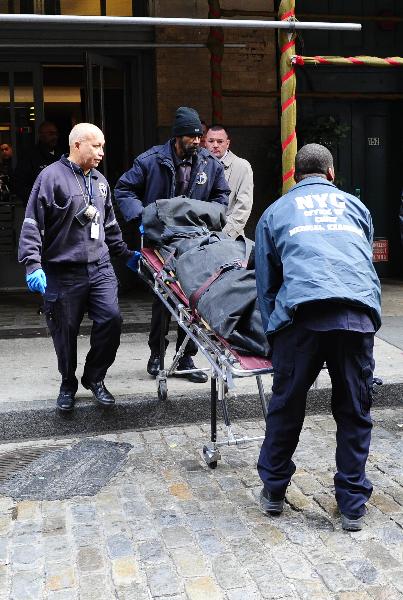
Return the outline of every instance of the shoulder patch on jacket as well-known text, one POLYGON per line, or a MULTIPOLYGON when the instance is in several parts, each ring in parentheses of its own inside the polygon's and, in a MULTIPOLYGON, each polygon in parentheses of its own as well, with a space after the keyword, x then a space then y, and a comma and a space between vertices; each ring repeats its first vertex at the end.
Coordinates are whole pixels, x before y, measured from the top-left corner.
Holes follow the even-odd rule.
POLYGON ((98 186, 99 188, 100 193, 105 199, 107 196, 107 185, 103 182, 101 181, 98 186))

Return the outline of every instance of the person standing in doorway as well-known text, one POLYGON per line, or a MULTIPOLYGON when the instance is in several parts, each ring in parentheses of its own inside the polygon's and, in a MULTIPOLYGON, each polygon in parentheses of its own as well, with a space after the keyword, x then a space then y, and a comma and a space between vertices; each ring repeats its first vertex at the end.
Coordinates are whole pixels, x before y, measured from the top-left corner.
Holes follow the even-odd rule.
POLYGON ((7 143, 2 143, 0 146, 0 170, 2 174, 8 175, 11 170, 13 152, 11 144, 7 143))
POLYGON ((44 121, 39 125, 38 132, 38 142, 29 154, 25 156, 19 157, 15 172, 16 192, 22 201, 26 204, 35 181, 40 172, 49 165, 59 160, 62 152, 58 145, 59 134, 58 129, 55 124, 49 121, 44 121))
POLYGON ((10 193, 14 191, 14 176, 12 166, 12 160, 13 152, 11 144, 7 143, 2 143, 0 146, 0 200, 7 201, 10 197, 10 193))

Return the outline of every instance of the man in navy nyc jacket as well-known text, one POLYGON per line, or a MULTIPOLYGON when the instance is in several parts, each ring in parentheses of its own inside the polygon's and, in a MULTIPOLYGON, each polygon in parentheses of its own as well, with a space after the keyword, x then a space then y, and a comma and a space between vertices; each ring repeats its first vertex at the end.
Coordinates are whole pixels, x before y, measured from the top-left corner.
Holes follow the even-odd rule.
MULTIPOLYGON (((174 198, 177 194, 177 167, 179 162, 174 155, 175 151, 175 137, 162 145, 154 146, 136 158, 131 168, 121 176, 114 190, 115 199, 126 221, 141 218, 143 208, 159 199, 174 198)), ((197 152, 192 156, 190 174, 186 196, 198 200, 217 202, 224 205, 228 205, 229 189, 225 179, 223 165, 205 149, 196 145, 197 152)))
POLYGON ((372 492, 372 486, 364 471, 369 449, 372 424, 370 416, 374 366, 373 353, 374 333, 380 326, 380 284, 372 263, 373 228, 370 213, 357 198, 341 191, 333 184, 334 174, 332 155, 324 146, 309 143, 297 153, 295 164, 296 185, 267 209, 259 221, 256 232, 256 281, 263 326, 271 345, 274 374, 273 393, 268 409, 266 435, 260 452, 258 471, 264 485, 261 495, 261 506, 269 515, 282 513, 286 489, 296 468, 291 458, 297 445, 304 418, 307 393, 326 361, 332 384, 332 411, 337 425, 336 474, 334 479, 336 498, 342 517, 342 528, 349 530, 361 530, 366 503, 372 492))
POLYGON ((118 304, 117 281, 109 255, 130 259, 133 254, 122 239, 121 231, 115 217, 108 182, 96 168, 103 157, 104 137, 102 131, 93 124, 81 123, 73 128, 69 135, 70 153, 42 170, 35 181, 27 206, 19 243, 19 260, 26 268, 26 278, 29 289, 43 294, 46 318, 58 359, 58 367, 62 377, 57 406, 61 412, 73 411, 78 384, 76 375, 77 361, 77 339, 81 322, 86 311, 93 322, 90 343, 91 347, 86 357, 83 375, 81 381, 84 387, 91 390, 98 404, 104 407, 111 407, 116 400, 103 384, 107 371, 114 361, 119 346, 122 321, 118 304))
MULTIPOLYGON (((114 192, 117 203, 126 221, 138 219, 140 224, 143 208, 159 199, 165 199, 183 195, 188 198, 227 205, 230 191, 224 175, 223 165, 205 149, 199 147, 203 128, 198 114, 193 108, 181 107, 177 109, 172 131, 174 137, 163 145, 153 147, 136 158, 131 169, 122 175, 117 184, 114 192)), ((148 373, 155 377, 159 373, 160 357, 161 323, 165 322, 165 346, 168 345, 167 335, 169 326, 170 314, 164 307, 159 300, 155 299, 152 306, 152 315, 149 339, 151 354, 147 367, 148 373)), ((178 365, 178 370, 191 381, 201 383, 208 381, 204 372, 190 372, 195 368, 192 357, 198 352, 196 346, 190 339, 186 346, 184 355, 178 365)), ((184 332, 178 325, 178 334, 176 347, 178 351, 185 337, 184 332)))

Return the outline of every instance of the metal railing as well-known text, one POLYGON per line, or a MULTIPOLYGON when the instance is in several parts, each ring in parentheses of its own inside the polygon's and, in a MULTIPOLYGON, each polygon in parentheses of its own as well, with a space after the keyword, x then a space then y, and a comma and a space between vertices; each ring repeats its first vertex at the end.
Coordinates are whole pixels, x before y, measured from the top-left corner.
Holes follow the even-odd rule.
POLYGON ((361 30, 361 24, 357 23, 305 22, 300 22, 293 19, 284 21, 268 20, 234 19, 206 19, 151 17, 122 17, 100 16, 58 15, 16 14, 0 14, 0 24, 31 24, 64 25, 69 26, 73 25, 126 26, 168 26, 191 27, 209 27, 269 29, 285 29, 290 31, 301 30, 333 30, 356 31, 361 30))

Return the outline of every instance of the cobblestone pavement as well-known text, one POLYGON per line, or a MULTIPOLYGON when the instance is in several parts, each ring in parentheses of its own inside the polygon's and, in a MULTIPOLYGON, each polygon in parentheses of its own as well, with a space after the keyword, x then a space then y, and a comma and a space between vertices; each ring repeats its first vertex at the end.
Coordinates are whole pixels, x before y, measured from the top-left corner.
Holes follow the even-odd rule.
MULTIPOLYGON (((318 600, 394 600, 403 597, 403 497, 402 444, 403 409, 374 410, 375 425, 368 473, 375 487, 362 532, 352 533, 342 532, 332 491, 334 452, 334 423, 329 415, 307 416, 296 458, 298 469, 288 493, 288 503, 281 517, 268 517, 259 511, 256 499, 261 488, 255 467, 259 445, 254 443, 245 448, 224 448, 217 470, 209 470, 199 452, 209 435, 209 425, 193 425, 99 436, 103 440, 128 443, 132 446, 126 460, 111 480, 95 495, 52 501, 16 500, 0 496, 0 600, 112 600, 219 600, 297 599, 318 600)), ((240 434, 261 435, 264 422, 242 422, 235 428, 240 434)), ((39 441, 1 447, 0 455, 15 448, 36 447, 39 441)), ((41 441, 49 447, 62 440, 41 441)))

